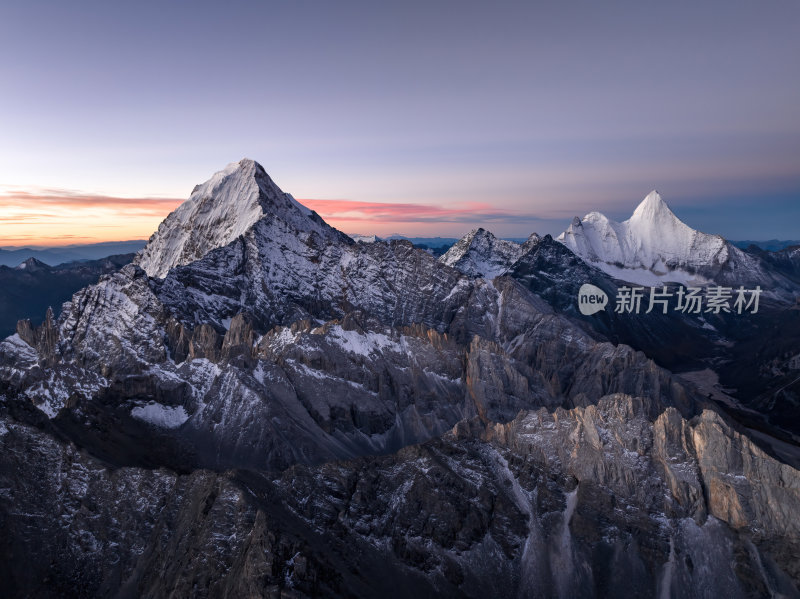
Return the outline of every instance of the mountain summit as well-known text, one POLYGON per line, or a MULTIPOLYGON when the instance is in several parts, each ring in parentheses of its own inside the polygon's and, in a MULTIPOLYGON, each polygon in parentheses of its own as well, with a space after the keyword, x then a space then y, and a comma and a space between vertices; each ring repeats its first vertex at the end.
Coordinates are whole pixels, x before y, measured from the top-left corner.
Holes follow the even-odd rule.
POLYGON ((24 270, 28 272, 35 272, 43 270, 49 270, 50 266, 34 257, 30 257, 17 266, 16 265, 15 270, 24 270))
POLYGON ((663 199, 657 190, 653 190, 643 199, 634 211, 632 218, 648 219, 667 218, 677 219, 677 218, 663 199))
POLYGON ((457 242, 440 258, 440 262, 456 268, 463 273, 469 276, 485 277, 490 279, 505 273, 513 262, 517 260, 522 252, 521 244, 497 238, 491 232, 479 228, 473 230, 457 242))
POLYGON ((228 165, 204 183, 195 187, 190 197, 164 220, 134 261, 152 277, 163 278, 171 268, 198 260, 212 250, 225 246, 248 231, 254 224, 265 218, 279 222, 297 232, 316 233, 327 239, 340 235, 316 214, 296 201, 291 195, 282 191, 272 180, 261 165, 249 158, 228 165))
POLYGON ((628 281, 649 285, 667 281, 688 282, 709 279, 709 271, 718 269, 736 255, 741 254, 720 236, 694 230, 677 217, 655 189, 638 205, 629 219, 619 223, 598 212, 591 212, 582 219, 575 217, 571 225, 557 239, 578 255, 614 276, 628 281))

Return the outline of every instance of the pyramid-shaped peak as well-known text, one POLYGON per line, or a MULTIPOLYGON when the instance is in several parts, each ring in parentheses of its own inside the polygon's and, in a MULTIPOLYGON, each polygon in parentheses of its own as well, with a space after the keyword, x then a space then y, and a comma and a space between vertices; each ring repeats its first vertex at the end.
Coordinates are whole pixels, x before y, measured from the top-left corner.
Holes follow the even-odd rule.
POLYGON ((462 252, 477 246, 491 246, 497 239, 495 235, 489 231, 481 227, 473 229, 459 239, 451 248, 462 252))
POLYGON ((534 232, 529 235, 529 236, 525 242, 526 243, 532 243, 540 241, 542 238, 538 233, 534 232))
POLYGON ((34 257, 30 257, 25 260, 16 267, 17 270, 25 270, 31 272, 50 268, 47 264, 41 261, 34 257))
POLYGON ((646 219, 651 220, 662 216, 666 216, 676 218, 674 214, 666 203, 662 198, 658 191, 653 190, 644 198, 633 212, 632 219, 646 219))
POLYGON ((515 242, 497 238, 494 234, 484 228, 478 228, 471 231, 452 246, 444 255, 440 257, 439 261, 455 268, 465 274, 470 276, 492 278, 506 272, 509 266, 518 258, 522 251, 522 245, 515 242))
POLYGON ((245 157, 238 161, 229 163, 221 172, 229 171, 230 172, 238 170, 245 170, 266 172, 262 165, 256 161, 250 158, 245 157))
POLYGON ((212 176, 206 183, 211 181, 220 180, 230 175, 239 173, 243 175, 253 174, 257 171, 265 172, 262 166, 254 160, 247 158, 240 159, 242 160, 229 163, 222 169, 214 173, 212 176))
MULTIPOLYGON (((221 170, 215 173, 205 182, 196 186, 193 191, 190 200, 201 190, 205 196, 213 190, 217 190, 222 187, 228 187, 239 184, 246 184, 256 181, 264 184, 276 193, 282 193, 269 176, 263 166, 251 158, 244 158, 236 162, 231 162, 221 170)), ((238 194, 234 197, 239 199, 246 198, 247 194, 238 194)))
POLYGON ((315 213, 300 204, 289 194, 282 191, 272 180, 261 165, 252 159, 246 158, 227 165, 205 182, 195 187, 190 197, 166 218, 134 261, 152 277, 163 278, 174 267, 198 260, 214 249, 227 245, 246 233, 265 217, 271 221, 284 223, 280 231, 292 231, 296 234, 305 235, 315 231, 322 239, 344 241, 346 237, 328 225, 315 213))
POLYGON ((242 176, 268 180, 273 186, 277 187, 270 177, 265 168, 258 162, 249 158, 244 158, 237 162, 229 164, 226 168, 230 168, 232 173, 240 173, 242 176))
POLYGON ((722 237, 696 231, 677 217, 657 191, 653 190, 642 200, 628 220, 617 222, 607 218, 600 213, 591 213, 582 220, 582 228, 571 226, 559 236, 558 240, 583 259, 598 265, 612 276, 623 277, 628 281, 645 284, 655 281, 699 281, 698 269, 706 269, 724 263, 730 254, 727 243, 722 237), (621 268, 627 269, 624 274, 620 273, 621 268))
POLYGON ((526 241, 522 245, 522 253, 526 253, 539 245, 542 241, 542 237, 535 232, 530 234, 526 241))

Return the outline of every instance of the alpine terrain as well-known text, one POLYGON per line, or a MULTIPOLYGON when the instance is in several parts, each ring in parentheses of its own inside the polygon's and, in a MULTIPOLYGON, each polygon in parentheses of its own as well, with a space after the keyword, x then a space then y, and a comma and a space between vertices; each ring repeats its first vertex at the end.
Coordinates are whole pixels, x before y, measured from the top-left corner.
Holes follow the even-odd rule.
POLYGON ((597 266, 612 276, 643 285, 658 285, 668 281, 687 284, 713 282, 748 285, 768 282, 782 287, 780 278, 776 279, 754 258, 719 236, 703 233, 692 229, 677 218, 657 191, 652 191, 642 201, 628 220, 618 223, 597 212, 591 212, 582 219, 575 217, 568 229, 557 238, 584 260, 597 266))
POLYGON ((628 221, 616 224, 596 212, 575 221, 559 239, 534 234, 523 244, 500 240, 481 228, 468 234, 439 259, 403 240, 355 242, 280 190, 258 163, 245 159, 215 174, 165 219, 135 260, 47 311, 40 326, 24 320, 0 345, 0 582, 5 597, 800 597, 800 422, 797 417, 800 370, 797 251, 771 256, 739 250, 718 236, 699 233, 680 222, 656 193, 650 193, 628 221), (624 284, 693 283, 699 281, 766 289, 758 314, 614 313, 613 297, 624 284), (577 310, 578 288, 589 282, 613 299, 608 309, 588 317, 577 310))

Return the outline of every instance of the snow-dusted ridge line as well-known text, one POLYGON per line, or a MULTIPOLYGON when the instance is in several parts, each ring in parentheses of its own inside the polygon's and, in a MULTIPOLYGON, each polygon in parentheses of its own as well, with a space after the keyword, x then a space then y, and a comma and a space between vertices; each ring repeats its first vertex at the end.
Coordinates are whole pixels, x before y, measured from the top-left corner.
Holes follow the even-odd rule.
POLYGON ((315 213, 299 203, 289 194, 282 191, 272 180, 261 165, 249 158, 228 165, 204 183, 195 187, 190 197, 166 218, 151 237, 145 248, 138 253, 134 260, 151 277, 162 278, 175 266, 188 264, 200 259, 212 250, 226 246, 245 233, 261 219, 280 221, 300 234, 316 233, 325 239, 344 236, 328 225, 315 213))
POLYGON ((524 244, 498 238, 490 232, 482 228, 478 228, 473 230, 458 241, 443 255, 438 259, 442 263, 448 265, 471 277, 480 277, 490 279, 505 274, 511 266, 515 262, 531 247, 539 241, 538 235, 534 232, 524 244))

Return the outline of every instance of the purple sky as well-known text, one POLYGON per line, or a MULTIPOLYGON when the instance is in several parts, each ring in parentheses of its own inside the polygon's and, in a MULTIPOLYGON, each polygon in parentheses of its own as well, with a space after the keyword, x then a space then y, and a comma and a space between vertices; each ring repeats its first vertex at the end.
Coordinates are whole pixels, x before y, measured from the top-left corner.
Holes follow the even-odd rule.
MULTIPOLYGON (((404 220, 363 221, 344 228, 350 232, 459 235, 480 224, 505 237, 564 230, 572 216, 595 210, 624 219, 651 189, 657 188, 679 216, 696 228, 735 239, 800 238, 800 4, 796 0, 767 2, 394 2, 327 2, 5 2, 0 9, 0 185, 25 190, 48 189, 115 197, 186 198, 193 187, 230 162, 248 156, 261 162, 279 185, 300 199, 422 205, 420 222, 399 208, 404 220)), ((109 231, 125 212, 107 212, 109 231)))

